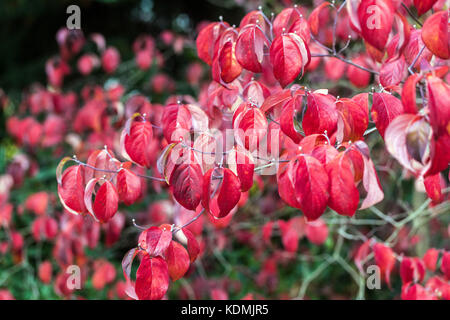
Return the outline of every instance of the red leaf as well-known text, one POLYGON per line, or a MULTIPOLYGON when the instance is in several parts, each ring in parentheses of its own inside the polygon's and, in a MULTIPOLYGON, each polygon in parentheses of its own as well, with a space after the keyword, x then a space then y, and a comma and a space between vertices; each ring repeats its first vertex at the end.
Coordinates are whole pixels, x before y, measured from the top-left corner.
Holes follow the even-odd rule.
POLYGON ((270 48, 270 59, 273 66, 274 76, 280 83, 283 88, 295 80, 299 75, 303 77, 304 67, 310 62, 310 54, 307 45, 301 37, 293 33, 289 33, 278 36, 274 40, 270 48))
POLYGON ((418 15, 420 16, 422 15, 432 8, 433 6, 437 1, 438 0, 414 0, 414 5, 417 9, 418 15))
POLYGON ((134 286, 131 281, 130 276, 132 265, 132 263, 138 252, 138 248, 133 248, 126 253, 122 261, 122 267, 124 276, 126 280, 126 287, 125 291, 127 295, 133 299, 137 299, 137 298, 134 286))
POLYGON ((447 279, 450 279, 450 251, 445 251, 442 257, 441 266, 441 270, 444 274, 447 279))
MULTIPOLYGON (((384 194, 379 181, 377 174, 375 170, 375 166, 370 158, 369 149, 367 145, 362 141, 358 141, 353 144, 357 147, 355 151, 359 152, 362 158, 364 164, 363 177, 363 186, 367 194, 361 205, 360 210, 365 209, 383 200, 384 194)), ((355 167, 355 161, 353 166, 355 167)), ((358 167, 357 163, 356 167, 358 167)))
POLYGON ((302 95, 297 95, 289 100, 283 105, 281 114, 280 119, 280 127, 284 134, 285 134, 289 137, 297 144, 299 143, 303 136, 297 131, 295 122, 294 121, 296 114, 302 106, 302 95))
POLYGON ((435 203, 439 203, 443 201, 444 200, 442 192, 442 185, 446 186, 445 185, 445 181, 440 173, 436 173, 438 174, 426 176, 424 180, 425 189, 429 198, 435 203))
POLYGON ((253 180, 255 164, 252 156, 249 152, 239 146, 232 149, 228 154, 227 161, 228 167, 232 170, 234 174, 238 176, 240 183, 241 191, 244 192, 248 191, 253 185, 253 180))
POLYGON ((422 260, 416 257, 403 257, 400 266, 400 274, 403 284, 410 282, 422 282, 424 278, 425 274, 425 268, 424 264, 422 260))
POLYGON ((438 258, 439 254, 439 250, 438 250, 434 248, 429 248, 431 249, 428 249, 423 257, 423 260, 426 267, 429 271, 435 272, 438 258))
POLYGON ((242 66, 238 62, 236 58, 235 49, 235 41, 228 41, 220 48, 218 53, 213 61, 212 68, 212 76, 215 81, 221 83, 229 83, 233 81, 241 74, 242 70, 242 66))
POLYGON ((176 200, 184 207, 190 210, 195 210, 200 202, 202 193, 203 183, 203 174, 200 165, 194 161, 194 157, 192 155, 191 160, 192 163, 182 164, 177 164, 174 168, 170 177, 170 181, 171 189, 176 200))
POLYGON ((319 19, 322 9, 330 5, 330 3, 326 1, 325 1, 315 8, 311 13, 308 19, 309 25, 310 23, 311 32, 316 36, 318 35, 319 29, 320 19, 319 19))
POLYGON ((305 224, 304 220, 300 217, 294 217, 288 221, 278 220, 278 224, 281 232, 283 245, 286 251, 293 253, 297 252, 299 239, 303 237, 305 233, 305 224))
POLYGON ((137 296, 140 300, 157 300, 162 299, 167 291, 169 283, 169 276, 167 263, 160 257, 151 257, 145 254, 138 269, 136 275, 135 291, 137 296))
POLYGON ((65 170, 61 178, 58 182, 58 195, 62 204, 67 211, 74 214, 79 214, 87 211, 84 202, 84 168, 80 165, 76 166, 72 166, 65 170))
POLYGON ((340 98, 336 104, 336 108, 338 116, 337 119, 337 131, 336 138, 339 143, 346 141, 355 141, 363 139, 364 134, 368 126, 369 119, 368 114, 368 110, 360 105, 356 102, 350 99, 344 98, 340 98))
POLYGON ((187 246, 188 252, 190 259, 191 262, 193 262, 197 259, 198 255, 200 252, 200 247, 197 241, 191 231, 190 232, 187 228, 183 228, 182 231, 185 236, 186 236, 187 240, 187 246))
POLYGON ((295 33, 299 35, 305 42, 309 43, 310 39, 310 30, 308 20, 304 19, 300 10, 297 6, 293 8, 286 8, 281 11, 276 17, 273 23, 273 27, 274 37, 278 37, 280 35, 284 33, 295 33))
POLYGON ((413 74, 407 78, 403 86, 401 97, 401 98, 405 113, 410 113, 415 114, 417 113, 416 94, 416 89, 417 83, 421 80, 422 76, 418 74, 413 74))
POLYGON ((295 179, 295 193, 297 200, 300 205, 301 209, 308 220, 311 221, 318 219, 325 211, 329 197, 329 178, 322 164, 318 160, 311 156, 305 155, 301 155, 295 159, 294 175, 295 179))
POLYGON ((153 136, 152 126, 149 122, 145 121, 137 122, 139 121, 135 121, 131 124, 129 133, 125 132, 124 143, 124 149, 128 155, 131 160, 140 165, 148 168, 151 166, 150 155, 151 149, 149 150, 153 136))
POLYGON ((264 102, 260 108, 263 113, 267 113, 273 111, 271 110, 275 108, 282 105, 286 100, 291 98, 291 90, 287 89, 283 90, 281 90, 274 93, 264 100, 264 102))
POLYGON ((337 113, 335 105, 335 100, 333 96, 316 93, 309 93, 307 97, 307 108, 303 118, 302 125, 305 135, 310 135, 315 133, 322 134, 326 131, 327 135, 330 136, 336 131, 337 125, 337 113))
POLYGON ((382 65, 379 76, 380 78, 380 82, 382 86, 387 87, 398 85, 403 79, 407 73, 407 68, 405 60, 403 55, 398 58, 386 62, 382 65))
MULTIPOLYGON (((353 65, 349 65, 348 68, 347 72, 347 76, 350 81, 355 87, 360 88, 364 88, 368 86, 370 82, 371 75, 370 72, 361 69, 353 65)), ((364 57, 360 56, 352 60, 353 63, 363 67, 368 67, 364 57)))
POLYGON ((383 51, 386 45, 389 35, 391 31, 394 19, 394 12, 395 10, 391 0, 366 0, 361 2, 358 8, 358 15, 362 36, 366 41, 377 49, 383 51))
POLYGON ((370 247, 371 241, 367 239, 357 250, 354 259, 355 264, 360 272, 361 274, 365 274, 365 272, 363 266, 363 261, 365 261, 370 252, 370 247))
POLYGON ((118 202, 119 200, 117 191, 115 187, 109 180, 105 180, 100 187, 96 193, 94 202, 92 205, 92 196, 94 189, 95 185, 99 182, 100 178, 93 178, 86 186, 84 200, 85 205, 90 214, 97 220, 101 222, 107 222, 114 216, 118 209, 118 202))
POLYGON ((425 159, 431 133, 431 129, 426 120, 419 116, 411 114, 405 114, 399 116, 392 121, 386 131, 385 137, 386 147, 389 152, 399 161, 401 165, 412 172, 416 172, 417 170, 413 165, 412 159, 424 164, 425 159))
POLYGON ((234 134, 237 144, 238 144, 244 147, 249 151, 253 151, 259 147, 261 140, 262 142, 267 133, 267 129, 268 125, 267 120, 265 116, 257 106, 253 106, 248 103, 244 103, 242 109, 237 109, 233 117, 234 118, 233 122, 234 134))
POLYGON ((448 22, 449 15, 447 10, 438 12, 427 18, 423 25, 422 30, 421 36, 424 43, 431 52, 442 59, 448 59, 450 56, 450 44, 448 22))
POLYGON ((130 205, 140 198, 142 193, 141 184, 140 178, 133 172, 127 169, 121 169, 117 175, 117 188, 119 199, 125 203, 126 205, 130 205))
POLYGON ((238 204, 241 195, 239 178, 228 168, 224 168, 222 169, 211 169, 204 175, 202 204, 207 211, 217 218, 222 218, 228 215, 233 208, 238 204))
POLYGON ((295 187, 294 170, 293 168, 295 164, 293 161, 286 163, 280 163, 279 168, 277 174, 277 178, 278 192, 280 196, 289 206, 300 209, 300 205, 295 195, 295 187))
POLYGON ((163 254, 166 250, 170 244, 172 240, 172 231, 170 230, 170 226, 162 225, 161 227, 157 227, 153 226, 144 231, 145 233, 145 248, 150 256, 158 256, 163 254))
POLYGON ((201 59, 209 65, 211 66, 214 55, 214 51, 216 42, 220 37, 220 36, 225 29, 229 27, 228 23, 220 22, 214 22, 216 23, 211 23, 205 27, 200 31, 198 36, 196 40, 197 52, 200 59, 201 59))
POLYGON ((440 79, 434 76, 427 77, 427 84, 428 94, 429 104, 428 102, 430 117, 430 122, 433 128, 434 134, 438 136, 445 135, 450 135, 450 86, 440 79))
POLYGON ((359 192, 355 185, 353 172, 350 160, 343 154, 339 154, 333 161, 326 165, 326 168, 330 183, 330 197, 328 201, 328 206, 339 214, 352 217, 355 213, 358 207, 359 201, 359 192))
POLYGON ((252 72, 256 73, 260 73, 262 70, 262 66, 261 64, 264 58, 264 47, 266 43, 265 36, 260 27, 256 24, 252 24, 246 26, 242 28, 236 41, 235 50, 236 59, 241 66, 246 69, 252 72))
POLYGON ((318 220, 311 222, 306 224, 306 236, 311 243, 318 245, 320 245, 324 243, 328 237, 328 228, 326 224, 323 220, 319 218, 318 220))
POLYGON ((373 103, 371 113, 372 118, 380 134, 383 138, 386 130, 389 125, 394 119, 397 116, 404 112, 402 103, 399 99, 390 94, 386 93, 373 93, 373 103))
POLYGON ((380 243, 376 243, 373 247, 373 250, 376 264, 380 269, 382 275, 387 284, 390 286, 390 275, 395 265, 396 259, 394 253, 392 249, 380 243))
POLYGON ((165 255, 169 274, 172 281, 176 281, 185 275, 189 268, 190 262, 188 253, 182 245, 177 242, 171 241, 166 251, 165 255))
POLYGON ((162 123, 164 136, 169 143, 174 142, 178 142, 181 140, 190 140, 190 130, 192 129, 196 131, 205 131, 208 127, 209 122, 208 117, 202 109, 196 105, 190 104, 172 104, 165 107, 164 110, 161 121, 162 123))

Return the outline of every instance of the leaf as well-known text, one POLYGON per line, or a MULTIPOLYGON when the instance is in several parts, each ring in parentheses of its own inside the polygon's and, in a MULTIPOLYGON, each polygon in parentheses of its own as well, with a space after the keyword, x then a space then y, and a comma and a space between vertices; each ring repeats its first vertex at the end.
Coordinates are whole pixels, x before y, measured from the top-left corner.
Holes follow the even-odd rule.
POLYGON ((400 266, 400 274, 403 284, 411 282, 422 282, 424 278, 425 274, 425 268, 424 264, 420 258, 414 257, 403 257, 400 266))
POLYGON ((264 100, 264 102, 260 108, 263 113, 267 113, 273 111, 271 110, 275 108, 282 105, 287 99, 291 98, 291 90, 287 89, 283 90, 281 90, 274 93, 264 100))
POLYGON ((360 207, 359 210, 363 210, 374 205, 379 202, 383 200, 384 194, 379 181, 377 174, 375 170, 375 166, 370 158, 368 146, 362 141, 358 141, 353 144, 356 146, 356 150, 361 154, 363 161, 364 165, 363 178, 363 186, 367 194, 360 207))
POLYGON ((180 142, 180 140, 190 140, 190 131, 193 130, 198 132, 207 131, 209 123, 208 117, 204 111, 199 106, 191 104, 172 104, 165 107, 163 113, 161 123, 162 121, 163 133, 168 143, 176 142, 180 142))
POLYGON ((326 131, 327 135, 330 136, 336 131, 337 125, 337 113, 335 105, 335 99, 333 96, 316 93, 309 93, 307 97, 307 108, 304 114, 302 124, 303 130, 306 136, 316 133, 322 134, 326 131))
POLYGON ((282 200, 286 202, 289 206, 300 209, 300 204, 297 199, 295 194, 295 186, 294 171, 293 167, 295 164, 295 162, 291 161, 287 163, 280 163, 277 174, 277 178, 278 192, 282 200))
POLYGON ((405 60, 403 56, 400 56, 399 58, 388 61, 383 64, 381 68, 379 76, 380 78, 380 82, 383 87, 388 87, 398 85, 403 79, 407 73, 407 68, 405 60))
POLYGON ((416 8, 419 16, 423 15, 425 13, 433 7, 433 5, 438 1, 436 0, 414 0, 414 5, 416 8))
POLYGON ((295 196, 306 218, 310 221, 317 220, 325 211, 329 197, 329 186, 330 184, 327 172, 323 166, 318 160, 311 156, 305 155, 300 155, 295 160, 294 172, 293 174, 295 178, 295 196))
POLYGON ((400 100, 392 95, 384 92, 380 93, 373 93, 373 101, 371 113, 372 118, 380 134, 384 140, 384 135, 386 130, 389 125, 394 119, 396 117, 404 112, 403 106, 400 100))
POLYGON ((145 244, 147 253, 152 257, 162 255, 166 250, 170 244, 172 240, 172 232, 169 226, 163 225, 160 227, 153 226, 145 230, 145 244))
POLYGON ((325 1, 316 7, 314 9, 311 13, 308 19, 309 25, 310 25, 311 33, 317 36, 319 32, 320 19, 319 18, 323 8, 324 8, 331 5, 329 2, 325 1))
POLYGON ((445 181, 439 172, 436 174, 427 176, 424 180, 424 184, 426 192, 429 198, 435 203, 439 203, 443 201, 442 186, 443 184, 445 187, 445 181))
POLYGON ((359 192, 355 185, 353 172, 350 160, 346 157, 343 152, 327 165, 326 168, 330 183, 330 188, 329 190, 330 196, 328 200, 328 206, 339 214, 342 215, 352 217, 355 213, 358 207, 359 201, 359 192))
POLYGON ((262 142, 267 133, 267 129, 268 125, 267 120, 265 116, 260 109, 247 103, 245 103, 241 109, 237 109, 234 115, 233 126, 234 131, 234 135, 237 144, 244 147, 249 151, 253 151, 259 147, 261 140, 262 142))
POLYGON ((66 160, 63 159, 58 166, 57 170, 58 190, 58 195, 60 200, 62 204, 66 210, 73 214, 80 214, 86 212, 86 207, 84 203, 84 168, 80 165, 68 167, 59 179, 59 173, 67 159, 66 160))
POLYGON ((370 247, 371 241, 367 239, 357 250, 354 259, 355 264, 357 267, 360 273, 364 275, 365 271, 363 267, 363 261, 365 261, 370 252, 370 247))
POLYGON ((123 258, 122 263, 121 263, 124 276, 126 280, 126 287, 125 291, 127 295, 133 299, 138 299, 135 290, 134 286, 131 281, 130 276, 132 265, 132 263, 138 252, 139 252, 137 248, 133 248, 127 252, 123 258))
MULTIPOLYGON (((355 87, 360 88, 364 88, 368 86, 370 82, 371 76, 370 72, 363 70, 360 68, 356 67, 353 65, 349 65, 347 71, 347 76, 350 81, 355 87)), ((366 62, 366 59, 362 56, 358 56, 352 60, 353 63, 360 66, 367 68, 368 68, 368 66, 366 62)))
POLYGON ((222 22, 215 22, 209 24, 200 31, 198 36, 196 40, 197 51, 199 58, 209 65, 211 66, 214 55, 214 51, 215 45, 220 36, 225 29, 229 27, 228 23, 222 22))
POLYGON ((94 189, 96 185, 100 180, 100 178, 92 178, 86 186, 84 197, 84 202, 86 207, 88 211, 94 218, 96 220, 100 222, 107 222, 114 216, 118 209, 118 195, 117 191, 115 187, 109 180, 105 180, 100 187, 96 193, 94 202, 92 205, 92 196, 94 189))
POLYGON ((142 193, 141 185, 141 181, 139 177, 135 173, 128 169, 122 169, 117 173, 117 188, 119 199, 127 205, 131 205, 132 204, 141 197, 142 193))
POLYGON ((435 272, 440 251, 434 248, 431 248, 427 250, 423 257, 423 260, 426 267, 429 271, 434 272, 435 272))
POLYGON ((428 100, 429 102, 428 104, 430 116, 430 122, 433 128, 434 133, 438 136, 445 135, 450 136, 450 86, 438 77, 434 76, 427 77, 428 100))
POLYGON ((327 240, 328 236, 328 228, 326 224, 323 219, 319 218, 318 220, 311 222, 307 223, 306 226, 306 231, 305 229, 306 236, 310 242, 316 245, 321 245, 327 240))
POLYGON ((336 104, 336 108, 338 116, 337 119, 337 127, 336 138, 339 143, 341 143, 344 141, 353 141, 362 140, 365 132, 368 126, 369 119, 368 114, 368 110, 360 105, 356 102, 350 99, 344 98, 340 98, 336 104))
POLYGON ((233 208, 238 204, 241 195, 239 178, 228 168, 218 169, 211 169, 206 173, 205 173, 203 185, 203 193, 202 204, 207 211, 217 218, 222 218, 228 215, 233 208))
POLYGON ((417 112, 416 95, 416 89, 417 83, 421 80, 422 76, 418 74, 413 74, 407 78, 403 86, 401 97, 402 103, 404 108, 404 112, 407 113, 416 114, 417 112))
POLYGON ((187 251, 182 245, 175 241, 171 241, 166 251, 165 255, 169 274, 172 281, 176 281, 185 275, 189 268, 190 264, 189 256, 187 251))
POLYGON ((191 263, 193 263, 197 258, 200 252, 200 247, 195 237, 192 232, 188 229, 183 227, 182 231, 185 236, 186 236, 187 240, 187 248, 191 263))
POLYGON ((301 37, 305 42, 309 43, 310 39, 310 29, 309 25, 308 20, 304 19, 300 10, 297 6, 293 8, 286 8, 281 11, 276 17, 273 23, 273 29, 274 37, 277 37, 284 33, 295 33, 301 37))
POLYGON ((265 36, 263 32, 260 27, 256 24, 250 24, 252 25, 247 25, 240 30, 237 40, 236 39, 235 52, 236 58, 238 62, 243 68, 255 73, 259 73, 262 72, 262 63, 264 56, 264 47, 267 43, 265 36))
POLYGON ((195 210, 200 202, 203 188, 203 174, 200 165, 195 161, 193 155, 190 158, 190 163, 184 163, 175 165, 175 166, 170 177, 170 183, 171 189, 176 200, 184 207, 190 210, 195 210))
POLYGON ((391 0, 365 0, 360 3, 357 12, 361 29, 361 34, 365 41, 366 41, 377 49, 383 51, 388 40, 389 35, 391 31, 394 19, 394 14, 395 10, 391 0))
POLYGON ((428 140, 430 136, 430 130, 428 125, 422 120, 420 116, 409 114, 405 114, 399 116, 392 121, 386 131, 386 147, 390 154, 399 161, 401 165, 412 172, 416 171, 412 164, 412 159, 414 158, 420 162, 425 156, 426 149, 428 148, 428 140))
POLYGON ((158 300, 163 298, 168 289, 169 281, 169 276, 167 263, 160 257, 154 257, 152 258, 148 255, 144 255, 136 274, 135 292, 139 300, 158 300))
POLYGON ((234 174, 238 176, 240 184, 240 191, 244 192, 248 191, 253 185, 254 170, 255 166, 253 157, 248 151, 238 146, 232 149, 228 154, 227 159, 227 163, 229 168, 234 174))
POLYGON ((394 253, 392 249, 380 243, 375 243, 373 249, 376 264, 380 268, 382 276, 390 288, 390 275, 395 265, 396 259, 394 253))
POLYGON ((431 16, 427 18, 423 25, 421 34, 423 42, 430 51, 437 56, 442 59, 446 59, 450 58, 450 45, 448 23, 449 15, 447 9, 436 13, 431 16))
POLYGON ((302 96, 298 95, 297 96, 286 101, 282 108, 280 119, 280 127, 283 133, 287 135, 294 143, 298 144, 303 137, 300 132, 297 131, 294 121, 296 114, 302 106, 302 96))
POLYGON ((152 127, 150 123, 144 120, 140 122, 136 121, 131 124, 129 134, 125 133, 124 140, 124 149, 127 154, 132 161, 142 166, 147 168, 151 167, 151 158, 150 154, 152 150, 150 148, 153 135, 152 127))
POLYGON ((310 55, 308 47, 302 38, 293 33, 289 33, 278 36, 274 40, 270 48, 270 59, 273 66, 274 77, 277 79, 283 88, 295 80, 298 76, 302 77, 304 72, 304 67, 310 62, 310 55))
POLYGON ((87 166, 84 167, 85 175, 85 181, 89 181, 93 178, 100 178, 104 177, 107 179, 111 179, 115 176, 115 172, 120 168, 120 162, 114 158, 114 153, 109 149, 96 150, 90 154, 86 162, 87 166), (100 170, 95 170, 89 167, 93 167, 100 170), (110 170, 112 172, 106 172, 110 170))
POLYGON ((294 217, 288 221, 278 220, 278 224, 281 232, 282 240, 283 245, 286 251, 293 253, 297 252, 298 248, 299 239, 303 237, 305 233, 305 224, 304 220, 300 217, 294 217))
POLYGON ((212 66, 212 77, 216 82, 223 83, 229 83, 233 81, 240 75, 242 71, 242 67, 236 59, 235 46, 236 43, 233 41, 228 41, 220 48, 218 53, 216 57, 214 58, 212 66))

